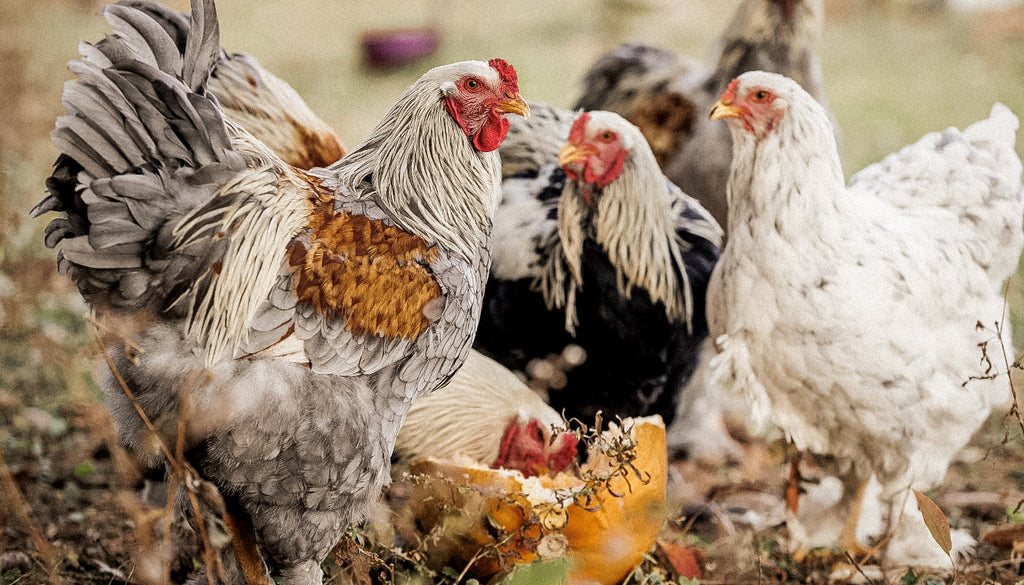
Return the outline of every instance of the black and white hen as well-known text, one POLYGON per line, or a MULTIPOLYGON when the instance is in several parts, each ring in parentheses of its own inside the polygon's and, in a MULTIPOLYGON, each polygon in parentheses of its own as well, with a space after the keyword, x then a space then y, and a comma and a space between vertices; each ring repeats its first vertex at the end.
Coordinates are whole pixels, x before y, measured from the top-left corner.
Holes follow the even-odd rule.
POLYGON ((568 371, 566 387, 549 391, 549 400, 554 409, 590 423, 599 409, 606 418, 659 414, 668 422, 674 415, 676 389, 690 376, 706 333, 704 298, 708 279, 720 252, 722 230, 706 210, 664 178, 646 141, 637 128, 612 112, 572 113, 536 103, 526 124, 513 122, 501 152, 503 165, 503 200, 496 214, 492 265, 476 347, 513 369, 525 370, 530 360, 561 352, 568 344, 578 344, 587 352, 584 363, 568 371))

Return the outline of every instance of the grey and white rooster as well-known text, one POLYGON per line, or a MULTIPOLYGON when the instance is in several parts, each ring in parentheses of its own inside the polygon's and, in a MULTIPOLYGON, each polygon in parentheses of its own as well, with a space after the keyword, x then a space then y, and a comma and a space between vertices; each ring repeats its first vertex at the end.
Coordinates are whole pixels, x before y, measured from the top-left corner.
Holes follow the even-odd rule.
POLYGON ((60 247, 59 269, 68 272, 109 335, 106 349, 115 371, 101 380, 122 439, 153 465, 160 459, 134 401, 170 446, 182 421, 187 461, 221 490, 229 512, 251 522, 263 560, 289 584, 321 583, 320 563, 351 523, 360 521, 389 478, 389 460, 396 436, 413 399, 442 385, 470 352, 489 263, 491 218, 500 196, 498 147, 507 130, 506 113, 528 114, 513 68, 502 60, 462 62, 432 69, 410 86, 369 137, 336 165, 306 172, 291 166, 226 116, 207 84, 220 55, 217 18, 212 2, 193 0, 190 31, 182 46, 148 10, 116 5, 104 9, 115 33, 95 45, 81 44, 82 59, 69 64, 78 79, 66 84, 63 100, 69 114, 60 118, 51 138, 62 153, 47 184, 50 194, 31 213, 64 212, 47 227, 46 244, 60 247))
POLYGON ((997 405, 1011 398, 1001 351, 1011 343, 1002 286, 1016 270, 1024 246, 1022 164, 1014 149, 1018 120, 1004 105, 993 106, 990 117, 961 131, 953 128, 930 135, 856 174, 846 187, 827 111, 793 80, 767 72, 748 72, 732 82, 713 109, 712 118, 725 120, 733 138, 734 157, 729 184, 729 238, 709 288, 708 322, 721 352, 712 363, 713 379, 749 395, 754 410, 779 426, 798 448, 834 458, 845 489, 839 509, 848 515, 845 532, 815 535, 813 528, 824 525, 822 517, 812 519, 810 544, 837 544, 854 549, 863 485, 875 476, 889 515, 885 563, 948 567, 949 559, 932 540, 909 490, 929 490, 941 482, 950 462, 997 405))
POLYGON ((639 129, 611 112, 572 113, 535 103, 532 117, 523 124, 513 121, 507 142, 501 147, 504 197, 495 218, 494 256, 476 347, 512 369, 524 370, 530 361, 561 352, 568 344, 577 344, 587 352, 584 363, 568 371, 566 387, 549 391, 549 402, 557 411, 591 424, 600 409, 606 418, 659 414, 671 421, 675 407, 675 392, 692 373, 705 332, 704 290, 720 250, 721 230, 705 209, 665 179, 639 129))

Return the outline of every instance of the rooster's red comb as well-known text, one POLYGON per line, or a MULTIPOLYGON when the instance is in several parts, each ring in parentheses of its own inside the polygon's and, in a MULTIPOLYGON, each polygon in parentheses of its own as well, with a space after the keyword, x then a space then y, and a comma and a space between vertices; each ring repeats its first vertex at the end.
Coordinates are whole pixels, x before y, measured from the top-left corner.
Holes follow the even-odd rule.
POLYGON ((518 85, 518 79, 517 74, 513 66, 508 63, 504 60, 499 58, 488 60, 488 64, 497 71, 502 82, 506 83, 510 83, 518 85))
POLYGON ((722 104, 728 105, 736 101, 740 81, 738 78, 732 80, 725 91, 720 98, 722 104))
POLYGON ((572 126, 568 138, 568 142, 577 145, 581 144, 585 135, 585 130, 590 118, 589 113, 583 112, 577 117, 572 126))

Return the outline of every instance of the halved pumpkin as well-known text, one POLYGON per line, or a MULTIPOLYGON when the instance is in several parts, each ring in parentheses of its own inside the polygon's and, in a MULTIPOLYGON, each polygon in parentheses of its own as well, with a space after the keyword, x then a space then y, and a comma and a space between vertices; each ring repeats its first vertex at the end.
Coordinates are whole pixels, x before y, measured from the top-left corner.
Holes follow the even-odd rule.
POLYGON ((408 504, 417 534, 409 534, 407 524, 404 536, 427 543, 428 564, 437 570, 447 565, 460 570, 472 561, 468 573, 483 580, 514 563, 528 563, 541 558, 567 558, 571 564, 567 584, 617 584, 639 563, 654 544, 665 518, 667 469, 665 429, 660 417, 625 419, 620 426, 604 432, 590 446, 590 457, 579 469, 550 476, 526 478, 517 471, 487 468, 473 463, 424 459, 409 465, 412 487, 408 504))

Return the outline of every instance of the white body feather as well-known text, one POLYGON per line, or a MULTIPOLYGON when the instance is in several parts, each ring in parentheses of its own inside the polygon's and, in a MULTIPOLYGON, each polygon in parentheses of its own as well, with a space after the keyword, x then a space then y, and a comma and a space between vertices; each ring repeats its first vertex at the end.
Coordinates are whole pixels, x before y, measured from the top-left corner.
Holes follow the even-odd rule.
POLYGON ((713 378, 722 384, 747 391, 756 411, 769 416, 800 448, 831 455, 855 467, 862 479, 877 474, 887 499, 908 488, 929 489, 941 481, 950 462, 996 405, 1010 398, 1000 344, 1011 344, 1002 291, 1004 281, 1015 271, 1024 242, 1020 224, 1024 208, 1020 162, 1013 149, 1018 120, 1002 105, 994 106, 991 117, 961 132, 955 129, 934 133, 858 174, 844 188, 837 151, 825 110, 791 80, 759 72, 740 77, 779 88, 779 108, 789 108, 779 126, 763 140, 732 124, 735 155, 729 186, 729 239, 710 286, 709 323, 721 351, 713 366, 713 378), (983 360, 981 345, 993 363, 983 360))

